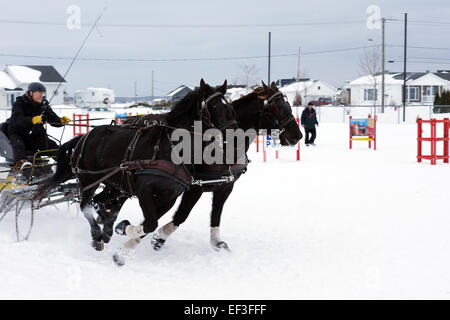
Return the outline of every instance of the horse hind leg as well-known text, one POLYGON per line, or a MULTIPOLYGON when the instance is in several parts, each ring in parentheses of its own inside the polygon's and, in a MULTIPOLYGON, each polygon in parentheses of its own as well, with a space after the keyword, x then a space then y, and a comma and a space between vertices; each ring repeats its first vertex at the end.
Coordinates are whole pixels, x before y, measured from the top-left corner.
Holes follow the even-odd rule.
MULTIPOLYGON (((105 211, 103 217, 103 222, 102 239, 104 243, 108 243, 110 240, 113 234, 113 226, 122 207, 125 202, 128 198, 126 197, 120 197, 120 198, 112 200, 109 205, 109 212, 105 211)), ((102 203, 103 207, 105 206, 102 203)))
POLYGON ((102 251, 104 249, 104 245, 102 239, 102 233, 101 229, 93 215, 94 209, 90 202, 95 191, 95 188, 92 188, 82 193, 82 200, 80 206, 80 208, 88 222, 90 224, 92 241, 91 246, 98 251, 102 251))

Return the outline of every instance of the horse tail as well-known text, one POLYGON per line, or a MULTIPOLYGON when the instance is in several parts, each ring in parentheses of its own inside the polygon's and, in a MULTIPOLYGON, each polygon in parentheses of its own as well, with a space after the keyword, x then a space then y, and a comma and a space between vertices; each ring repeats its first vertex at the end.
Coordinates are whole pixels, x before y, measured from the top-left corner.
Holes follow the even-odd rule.
POLYGON ((47 179, 40 182, 37 189, 33 194, 33 200, 40 200, 47 196, 50 190, 54 188, 60 184, 74 177, 74 173, 72 171, 71 162, 71 158, 73 150, 77 145, 80 140, 85 135, 80 135, 63 144, 59 149, 56 157, 57 165, 55 174, 47 179))

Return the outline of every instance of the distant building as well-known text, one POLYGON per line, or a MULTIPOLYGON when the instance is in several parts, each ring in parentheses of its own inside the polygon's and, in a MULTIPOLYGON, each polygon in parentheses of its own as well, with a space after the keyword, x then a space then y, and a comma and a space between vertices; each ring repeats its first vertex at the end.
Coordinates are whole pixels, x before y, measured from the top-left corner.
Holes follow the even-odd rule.
POLYGON ((83 108, 100 106, 104 106, 108 107, 110 104, 115 102, 115 98, 114 91, 110 89, 102 88, 94 88, 90 87, 90 88, 83 89, 75 91, 75 105, 83 108))
MULTIPOLYGON (((291 84, 298 81, 297 80, 297 79, 293 77, 294 78, 286 79, 279 79, 274 83, 278 86, 276 87, 283 87, 291 84)), ((304 81, 308 81, 311 79, 307 78, 300 78, 299 80, 300 82, 304 81)))
POLYGON ((321 80, 302 79, 298 82, 294 82, 286 86, 279 87, 279 91, 281 91, 286 97, 291 105, 297 106, 297 97, 299 101, 299 105, 306 106, 309 101, 317 100, 322 97, 327 98, 331 98, 334 100, 336 99, 337 89, 333 86, 321 80))
MULTIPOLYGON (((421 104, 432 105, 436 94, 441 94, 443 90, 450 90, 450 72, 446 70, 439 70, 436 72, 406 72, 406 104, 421 104)), ((350 103, 353 105, 381 105, 382 84, 381 73, 373 76, 369 75, 358 78, 350 82, 348 85, 350 89, 350 103)), ((403 73, 397 72, 389 72, 385 74, 385 105, 397 106, 402 104, 403 98, 403 73)))
POLYGON ((190 92, 194 90, 194 88, 184 85, 182 85, 180 86, 174 90, 168 93, 168 98, 171 103, 175 103, 181 100, 190 92))
POLYGON ((250 87, 245 86, 247 85, 229 85, 226 92, 225 97, 231 102, 240 98, 252 92, 254 90, 250 87))
POLYGON ((51 105, 64 104, 66 81, 53 66, 43 65, 9 65, 4 68, 4 71, 14 83, 16 88, 22 89, 19 95, 24 93, 31 82, 41 82, 46 87, 47 91, 46 95, 48 100, 52 99, 51 105))
POLYGON ((22 89, 16 87, 16 83, 14 81, 8 74, 3 71, 0 71, 0 109, 11 109, 13 104, 15 101, 16 97, 22 94, 22 89))

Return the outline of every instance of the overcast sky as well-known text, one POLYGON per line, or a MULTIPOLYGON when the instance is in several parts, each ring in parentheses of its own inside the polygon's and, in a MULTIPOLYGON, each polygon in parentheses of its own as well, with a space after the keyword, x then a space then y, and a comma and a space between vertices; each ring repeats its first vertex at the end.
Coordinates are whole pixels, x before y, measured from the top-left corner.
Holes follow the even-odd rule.
POLYGON ((271 80, 296 77, 298 58, 296 54, 301 46, 301 74, 311 78, 324 80, 337 87, 361 74, 359 59, 364 49, 325 53, 318 52, 362 47, 381 43, 381 29, 368 29, 367 22, 375 13, 367 13, 367 8, 372 5, 379 6, 382 17, 397 19, 386 23, 386 44, 396 46, 386 46, 386 60, 397 61, 385 67, 391 71, 403 71, 403 14, 408 11, 408 46, 425 48, 408 48, 408 71, 421 71, 441 69, 450 69, 450 4, 442 1, 365 1, 357 0, 343 1, 325 0, 303 1, 298 0, 220 1, 133 1, 51 1, 47 0, 15 2, 0 0, 0 66, 8 64, 37 65, 53 65, 60 73, 64 74, 95 20, 106 6, 98 28, 93 31, 78 57, 85 59, 110 59, 114 61, 94 60, 77 60, 67 76, 69 95, 78 89, 89 87, 108 87, 114 89, 117 96, 134 96, 134 81, 137 81, 137 95, 151 95, 152 69, 154 73, 154 95, 164 95, 181 84, 196 86, 201 78, 213 85, 221 84, 226 78, 230 83, 239 82, 243 76, 242 67, 254 65, 256 71, 251 80, 268 80, 268 32, 272 34, 271 80), (71 4, 80 7, 81 29, 69 29, 66 25, 67 20, 75 17, 66 11, 71 4), (127 59, 136 60, 169 60, 165 61, 122 61, 127 59))

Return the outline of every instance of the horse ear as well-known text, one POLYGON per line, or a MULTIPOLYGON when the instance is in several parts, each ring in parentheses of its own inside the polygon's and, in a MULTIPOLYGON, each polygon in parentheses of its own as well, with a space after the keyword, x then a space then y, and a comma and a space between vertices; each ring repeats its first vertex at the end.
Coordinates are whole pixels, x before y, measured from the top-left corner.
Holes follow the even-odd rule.
POLYGON ((272 89, 277 90, 278 89, 274 81, 272 81, 271 85, 272 89))
POLYGON ((202 94, 204 93, 206 88, 206 84, 204 80, 203 81, 203 77, 200 81, 200 84, 199 93, 202 94))
POLYGON ((265 81, 261 81, 262 83, 262 85, 265 92, 267 89, 267 87, 265 83, 263 82, 265 81))
POLYGON ((227 81, 226 78, 222 86, 218 88, 221 93, 225 95, 227 90, 227 81))

